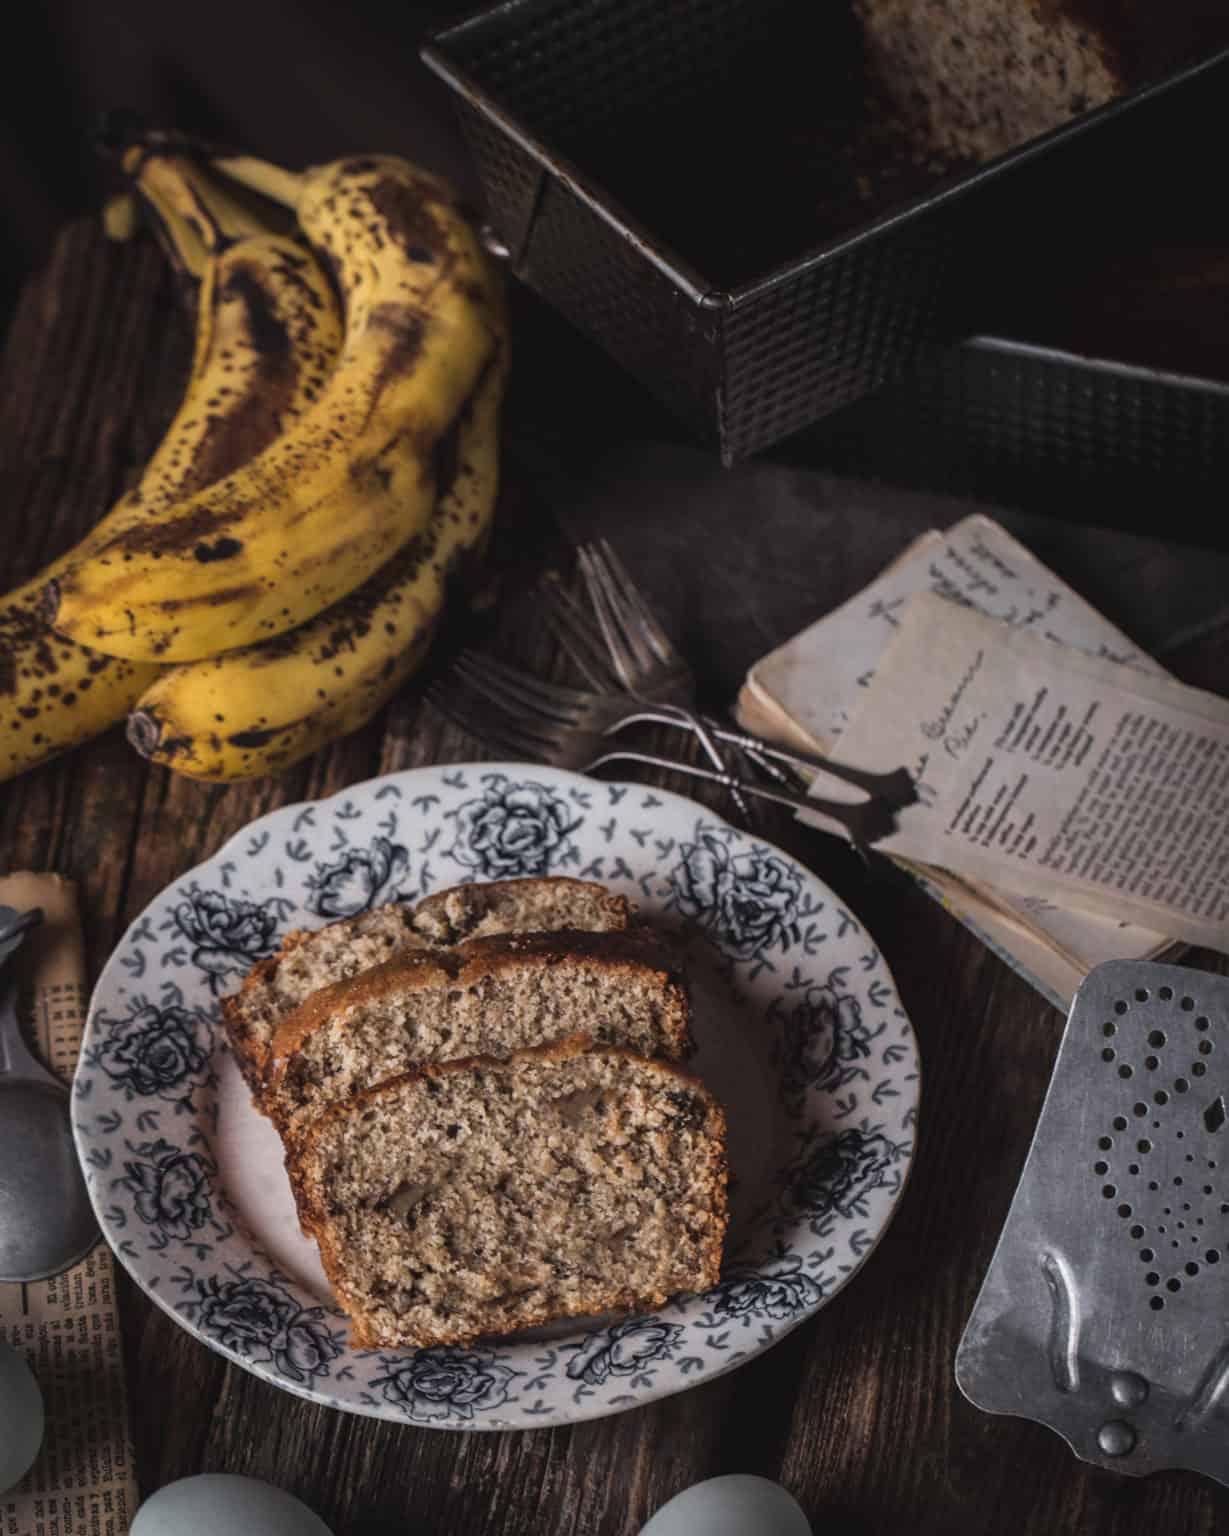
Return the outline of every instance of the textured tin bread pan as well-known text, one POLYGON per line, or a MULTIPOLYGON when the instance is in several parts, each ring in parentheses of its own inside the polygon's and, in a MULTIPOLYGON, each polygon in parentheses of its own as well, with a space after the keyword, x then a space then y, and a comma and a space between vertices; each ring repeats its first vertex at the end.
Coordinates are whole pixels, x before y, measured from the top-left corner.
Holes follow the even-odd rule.
POLYGON ((1228 49, 977 168, 947 175, 909 196, 917 177, 887 178, 861 224, 851 212, 852 180, 839 152, 822 161, 825 134, 839 143, 850 116, 858 33, 842 7, 778 0, 507 0, 492 9, 437 33, 422 50, 425 61, 453 90, 485 191, 488 216, 518 275, 622 364, 728 463, 775 443, 873 391, 979 325, 977 302, 989 282, 1009 281, 1030 241, 1078 241, 1081 222, 1134 193, 1130 171, 1199 98, 1222 101, 1229 86, 1228 49), (846 227, 817 245, 809 203, 817 176, 846 227), (758 60, 755 92, 740 91, 742 60, 758 60), (812 102, 816 131, 799 137, 812 102))

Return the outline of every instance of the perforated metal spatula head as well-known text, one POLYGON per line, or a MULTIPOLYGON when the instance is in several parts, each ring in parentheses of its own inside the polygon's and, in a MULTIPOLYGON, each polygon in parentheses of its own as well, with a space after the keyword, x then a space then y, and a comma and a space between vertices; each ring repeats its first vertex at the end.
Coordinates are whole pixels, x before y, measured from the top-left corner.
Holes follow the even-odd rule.
POLYGON ((1183 1467, 1229 1484, 1229 980, 1184 968, 1139 962, 1110 962, 1091 972, 1074 1001, 1036 1131, 1007 1219, 957 1355, 956 1378, 966 1397, 983 1410, 1026 1417, 1056 1430, 1081 1460, 1130 1475, 1183 1467))

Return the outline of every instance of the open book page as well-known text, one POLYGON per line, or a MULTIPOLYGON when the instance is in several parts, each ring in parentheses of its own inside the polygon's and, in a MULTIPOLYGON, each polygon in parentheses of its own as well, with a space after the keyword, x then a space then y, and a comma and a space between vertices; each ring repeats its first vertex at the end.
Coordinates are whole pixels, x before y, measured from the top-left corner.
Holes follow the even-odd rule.
MULTIPOLYGON (((1127 921, 1118 916, 1107 916, 1059 904, 1049 897, 1027 895, 1017 896, 1009 889, 996 888, 993 893, 999 906, 1010 912, 1015 920, 1024 922, 1080 969, 1082 975, 1092 968, 1109 960, 1125 958, 1155 958, 1174 942, 1159 930, 1127 921)), ((980 892, 985 893, 985 885, 971 881, 980 892)))
MULTIPOLYGON (((975 513, 944 533, 931 531, 914 541, 869 587, 755 664, 740 694, 736 714, 746 728, 772 739, 822 753, 832 750, 862 692, 869 687, 877 661, 897 631, 904 603, 917 592, 935 591, 1024 628, 1040 629, 1052 639, 1162 675, 1164 670, 990 518, 975 513)), ((1151 958, 1169 947, 1170 938, 1152 928, 1059 906, 1043 897, 1017 899, 1010 892, 986 889, 973 880, 949 882, 942 871, 931 869, 927 881, 955 914, 972 916, 972 901, 978 902, 978 927, 991 933, 1000 949, 1018 947, 1020 934, 1049 943, 1081 977, 1096 964, 1115 958, 1151 958)), ((823 792, 842 799, 842 786, 828 781, 823 792)))
POLYGON ((943 533, 932 531, 920 537, 868 587, 758 662, 748 675, 748 690, 765 696, 827 750, 837 741, 884 651, 897 632, 905 603, 917 592, 933 591, 1009 624, 1090 653, 1164 675, 1164 670, 993 520, 975 513, 943 533))
POLYGON ((913 767, 921 802, 901 813, 897 832, 879 844, 880 850, 944 868, 1007 892, 1154 928, 1191 943, 1229 949, 1229 702, 1157 675, 1096 658, 985 616, 931 593, 921 593, 905 605, 898 630, 842 739, 848 758, 874 768, 906 762, 913 767))
MULTIPOLYGON (((1166 934, 1115 918, 1061 906, 1044 896, 1018 896, 937 869, 915 865, 913 871, 948 910, 975 923, 980 933, 998 950, 1018 949, 1023 939, 1030 947, 1042 942, 1054 950, 1065 967, 1081 981, 1091 968, 1110 959, 1152 958, 1172 946, 1166 934)), ((805 751, 826 752, 825 745, 800 728, 770 698, 743 689, 735 713, 745 729, 773 741, 805 751)), ((855 792, 835 781, 822 781, 822 793, 834 799, 855 798, 855 792)), ((1065 1007, 1075 988, 1065 995, 1065 1007)))

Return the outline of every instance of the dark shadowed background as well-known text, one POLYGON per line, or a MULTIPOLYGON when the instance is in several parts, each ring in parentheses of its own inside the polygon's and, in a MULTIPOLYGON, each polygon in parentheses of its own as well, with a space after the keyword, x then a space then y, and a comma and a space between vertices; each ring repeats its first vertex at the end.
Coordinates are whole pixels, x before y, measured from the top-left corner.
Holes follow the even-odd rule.
POLYGON ((24 10, 21 38, 6 51, 0 167, 7 213, 0 232, 6 301, 21 274, 42 260, 56 229, 67 217, 97 205, 103 170, 90 141, 99 113, 116 109, 133 110, 151 123, 224 140, 293 166, 359 149, 399 150, 464 181, 468 164, 443 91, 417 60, 418 41, 432 26, 476 7, 443 1, 387 4, 371 0, 207 0, 198 6, 157 0, 47 0, 24 10))
MULTIPOLYGON (((44 259, 55 231, 67 217, 97 207, 106 176, 91 137, 100 112, 128 108, 153 124, 221 139, 294 167, 357 149, 402 152, 476 189, 446 91, 418 61, 418 43, 431 28, 480 7, 448 0, 387 4, 371 0, 209 0, 199 6, 155 0, 46 0, 22 11, 22 25, 0 66, 0 112, 5 118, 0 167, 7 216, 0 227, 0 319, 7 319, 17 282, 44 259)), ((1075 187, 1028 223, 1003 263, 982 273, 975 313, 982 329, 1133 361, 1229 379, 1229 205, 1218 178, 1224 119, 1214 100, 1170 120, 1155 142, 1095 184, 1075 187)), ((732 102, 732 111, 754 111, 754 103, 732 102)))

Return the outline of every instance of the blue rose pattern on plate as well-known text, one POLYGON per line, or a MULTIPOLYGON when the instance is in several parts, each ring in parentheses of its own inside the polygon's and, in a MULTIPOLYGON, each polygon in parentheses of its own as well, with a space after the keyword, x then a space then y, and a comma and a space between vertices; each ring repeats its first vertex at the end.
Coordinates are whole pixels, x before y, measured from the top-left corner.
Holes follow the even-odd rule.
MULTIPOLYGON (((179 1110, 193 1110, 192 1088, 208 1077, 214 1041, 213 1019, 201 1010, 184 1008, 180 991, 173 987, 162 1007, 139 995, 132 997, 126 1017, 111 1017, 101 1010, 91 1017, 91 1036, 82 1060, 101 1069, 112 1086, 129 1103, 133 1098, 159 1098, 173 1103, 179 1110), (94 1035, 102 1037, 94 1044, 94 1035)), ((213 972, 205 984, 211 990, 213 972)))
POLYGON ((222 890, 200 889, 194 881, 172 911, 172 926, 190 946, 192 963, 208 977, 211 990, 218 990, 220 983, 241 979, 255 962, 276 948, 279 938, 275 903, 257 903, 229 897, 222 890))
POLYGON ((309 911, 329 921, 349 917, 396 900, 403 894, 400 888, 409 871, 409 856, 406 847, 391 842, 387 837, 377 836, 365 847, 350 847, 334 862, 318 865, 308 882, 311 893, 308 903, 309 911))
POLYGON ((885 964, 863 928, 822 883, 788 856, 678 797, 641 786, 606 784, 539 766, 466 765, 407 771, 353 787, 329 800, 283 808, 259 819, 154 901, 121 942, 98 983, 74 1090, 74 1127, 96 1211, 116 1254, 150 1296, 211 1347, 280 1386, 324 1404, 397 1421, 450 1429, 501 1429, 580 1421, 667 1395, 741 1364, 817 1311, 855 1272, 889 1222, 910 1164, 919 1093, 917 1046, 885 964), (344 1316, 283 1275, 232 1216, 210 1147, 218 1116, 214 1067, 218 999, 293 926, 312 926, 464 881, 562 872, 606 882, 664 921, 700 930, 711 941, 749 1027, 765 1030, 779 1084, 784 1150, 764 1198, 712 1292, 674 1300, 658 1315, 629 1317, 543 1342, 533 1336, 464 1347, 382 1354, 349 1346, 344 1316))
POLYGON ((384 1356, 385 1373, 373 1379, 373 1384, 381 1388, 384 1402, 392 1404, 409 1419, 422 1423, 463 1422, 472 1424, 477 1412, 501 1408, 509 1399, 509 1387, 517 1373, 499 1362, 492 1353, 442 1347, 406 1356, 384 1356))
POLYGON ((328 1327, 326 1310, 318 1305, 302 1306, 287 1283, 272 1273, 267 1279, 239 1274, 223 1279, 217 1273, 192 1281, 196 1294, 183 1303, 181 1309, 207 1337, 215 1339, 226 1351, 246 1362, 271 1366, 282 1380, 299 1384, 330 1375, 330 1364, 344 1352, 344 1328, 328 1327))
POLYGON ((502 774, 486 774, 483 795, 466 801, 455 811, 456 833, 450 856, 485 879, 540 876, 558 872, 558 867, 576 856, 570 836, 583 822, 572 804, 546 784, 535 781, 515 781, 502 774))
POLYGON ((201 1154, 183 1151, 160 1138, 156 1142, 139 1144, 131 1148, 132 1159, 124 1163, 125 1177, 117 1181, 132 1192, 136 1214, 147 1226, 157 1229, 164 1243, 172 1239, 186 1241, 207 1222, 213 1212, 208 1190, 212 1166, 201 1154))

